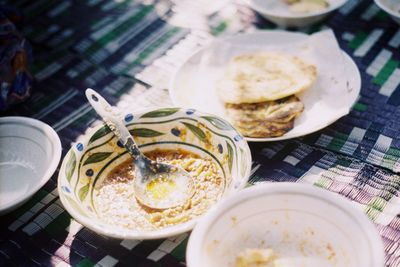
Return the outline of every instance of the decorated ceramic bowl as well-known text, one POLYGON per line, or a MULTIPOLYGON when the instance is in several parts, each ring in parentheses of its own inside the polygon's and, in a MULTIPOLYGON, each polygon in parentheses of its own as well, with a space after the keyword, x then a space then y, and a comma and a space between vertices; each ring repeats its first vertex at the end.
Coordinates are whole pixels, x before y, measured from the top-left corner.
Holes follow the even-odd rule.
MULTIPOLYGON (((251 169, 251 154, 247 143, 239 133, 226 121, 217 117, 191 109, 169 108, 165 108, 134 114, 126 114, 123 120, 143 152, 150 151, 155 149, 184 150, 212 160, 222 171, 225 181, 221 199, 242 188, 246 185, 251 169)), ((104 179, 118 165, 130 158, 130 156, 107 126, 100 125, 89 131, 73 145, 63 160, 58 179, 58 189, 61 201, 68 212, 79 222, 85 226, 97 232, 108 236, 126 239, 153 239, 171 236, 191 230, 200 216, 179 224, 149 231, 122 228, 106 222, 100 218, 94 199, 95 193, 104 179)))

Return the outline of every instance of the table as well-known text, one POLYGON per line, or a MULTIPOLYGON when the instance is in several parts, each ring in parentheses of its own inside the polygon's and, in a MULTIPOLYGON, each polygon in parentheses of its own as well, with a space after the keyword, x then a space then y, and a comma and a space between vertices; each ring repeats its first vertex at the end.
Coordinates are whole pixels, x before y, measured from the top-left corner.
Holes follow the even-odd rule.
MULTIPOLYGON (((84 97, 84 88, 91 87, 97 89, 112 103, 122 108, 136 109, 143 107, 171 104, 166 87, 173 72, 194 50, 204 46, 216 37, 243 31, 277 28, 239 2, 219 1, 174 1, 159 0, 133 1, 77 0, 59 1, 37 0, 11 0, 24 14, 25 20, 22 32, 32 42, 35 61, 31 68, 35 80, 33 94, 28 101, 1 115, 29 116, 43 121, 52 126, 60 136, 64 155, 77 137, 99 121, 84 97)), ((362 77, 362 90, 359 98, 349 114, 323 130, 305 137, 281 142, 250 144, 254 160, 250 183, 287 181, 313 184, 344 196, 353 201, 375 224, 383 240, 386 254, 386 266, 400 266, 400 137, 400 68, 400 28, 370 0, 351 0, 324 24, 303 29, 308 34, 328 27, 333 29, 342 49, 351 56, 358 66, 362 77)), ((48 183, 35 194, 33 198, 20 208, 0 218, 0 266, 9 266, 185 266, 185 249, 189 233, 167 239, 148 241, 117 240, 98 235, 73 220, 60 203, 56 188, 58 169, 48 183)))

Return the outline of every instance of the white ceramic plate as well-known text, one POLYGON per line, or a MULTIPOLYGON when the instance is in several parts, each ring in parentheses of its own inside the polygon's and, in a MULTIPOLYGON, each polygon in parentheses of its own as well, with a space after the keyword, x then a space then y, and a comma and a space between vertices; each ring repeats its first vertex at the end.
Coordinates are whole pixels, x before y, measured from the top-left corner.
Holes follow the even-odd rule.
MULTIPOLYGON (((311 88, 302 93, 299 97, 305 106, 305 110, 295 121, 295 125, 293 129, 281 137, 269 138, 247 138, 248 141, 275 141, 288 139, 306 135, 319 130, 329 125, 341 117, 349 113, 350 109, 357 99, 361 88, 361 79, 359 71, 355 63, 348 55, 343 52, 343 60, 345 72, 348 77, 334 77, 337 79, 347 79, 347 88, 331 88, 328 90, 324 85, 324 80, 328 80, 329 73, 319 73, 317 81, 311 88), (337 101, 338 97, 345 101, 337 101)), ((170 95, 174 104, 178 106, 194 108, 200 110, 220 116, 225 117, 223 105, 218 98, 215 88, 215 82, 223 69, 220 67, 206 69, 201 67, 201 61, 205 53, 218 43, 216 43, 193 54, 177 71, 171 81, 170 87, 170 95)), ((301 33, 295 33, 283 31, 259 31, 253 33, 236 35, 222 40, 234 46, 241 46, 250 44, 258 46, 285 45, 304 40, 308 36, 301 33)))
POLYGON ((61 156, 61 143, 59 138, 55 131, 49 126, 42 122, 34 119, 22 117, 4 117, 0 119, 0 214, 5 213, 21 205, 26 201, 44 185, 55 171, 61 156))
POLYGON ((188 267, 228 267, 235 266, 234 262, 238 254, 248 248, 259 249, 273 249, 278 258, 298 262, 289 266, 320 267, 384 267, 384 251, 382 242, 377 230, 371 221, 349 200, 325 190, 307 184, 285 183, 269 183, 271 184, 256 185, 243 190, 235 195, 228 198, 207 214, 196 226, 189 239, 186 256, 188 267))

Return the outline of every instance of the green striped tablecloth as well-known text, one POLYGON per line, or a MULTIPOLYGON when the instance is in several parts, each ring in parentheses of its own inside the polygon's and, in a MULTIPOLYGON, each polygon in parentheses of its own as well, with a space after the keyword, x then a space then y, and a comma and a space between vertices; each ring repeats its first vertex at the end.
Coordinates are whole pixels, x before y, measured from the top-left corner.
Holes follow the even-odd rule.
MULTIPOLYGON (((173 72, 195 49, 203 47, 217 36, 256 29, 275 29, 274 25, 264 20, 239 2, 213 1, 206 9, 195 1, 123 1, 89 0, 81 1, 16 0, 10 1, 22 11, 26 19, 21 31, 33 43, 35 60, 31 69, 35 78, 34 92, 30 100, 1 115, 21 115, 40 119, 53 127, 61 137, 64 155, 71 145, 88 127, 98 123, 95 114, 85 100, 83 90, 87 87, 96 88, 114 104, 118 102, 121 108, 133 109, 170 103, 166 87, 173 72), (196 23, 201 7, 206 14, 201 23, 196 23), (187 10, 195 13, 188 17, 187 10)), ((302 30, 309 33, 328 27, 333 29, 342 49, 350 55, 359 67, 362 78, 362 90, 359 98, 349 114, 323 130, 305 137, 281 142, 250 144, 254 159, 250 183, 290 181, 314 184, 347 197, 356 203, 376 225, 384 243, 387 266, 400 266, 400 176, 400 67, 400 28, 370 0, 350 0, 324 24, 302 30)), ((73 220, 60 203, 56 189, 57 171, 46 185, 37 192, 32 199, 20 208, 0 218, 0 266, 185 266, 185 249, 189 233, 172 238, 149 241, 113 239, 98 235, 73 220)))

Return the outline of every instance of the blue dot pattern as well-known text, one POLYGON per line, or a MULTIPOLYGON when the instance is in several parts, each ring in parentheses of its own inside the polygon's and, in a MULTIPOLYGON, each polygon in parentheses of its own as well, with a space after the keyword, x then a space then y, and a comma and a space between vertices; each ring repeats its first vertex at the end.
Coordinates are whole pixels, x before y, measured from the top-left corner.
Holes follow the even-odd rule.
POLYGON ((124 145, 119 141, 117 141, 117 145, 122 148, 124 148, 124 145))
POLYGON ((76 147, 78 151, 82 151, 84 147, 82 143, 78 143, 76 146, 76 147))
POLYGON ((172 128, 171 131, 172 134, 178 137, 180 136, 181 132, 180 130, 176 128, 172 128))
POLYGON ((235 141, 239 141, 243 139, 244 138, 240 135, 236 135, 234 138, 235 141))
POLYGON ((86 175, 90 177, 93 176, 94 172, 92 169, 88 169, 86 172, 86 175))
POLYGON ((129 122, 133 120, 134 116, 130 113, 126 115, 124 119, 126 122, 129 122))
POLYGON ((187 115, 191 115, 195 113, 195 109, 188 109, 186 112, 187 115))
POLYGON ((219 143, 217 147, 219 152, 220 153, 222 154, 223 152, 223 146, 220 144, 219 143))
POLYGON ((60 187, 62 188, 62 190, 68 193, 71 193, 70 189, 68 187, 64 186, 60 187))

